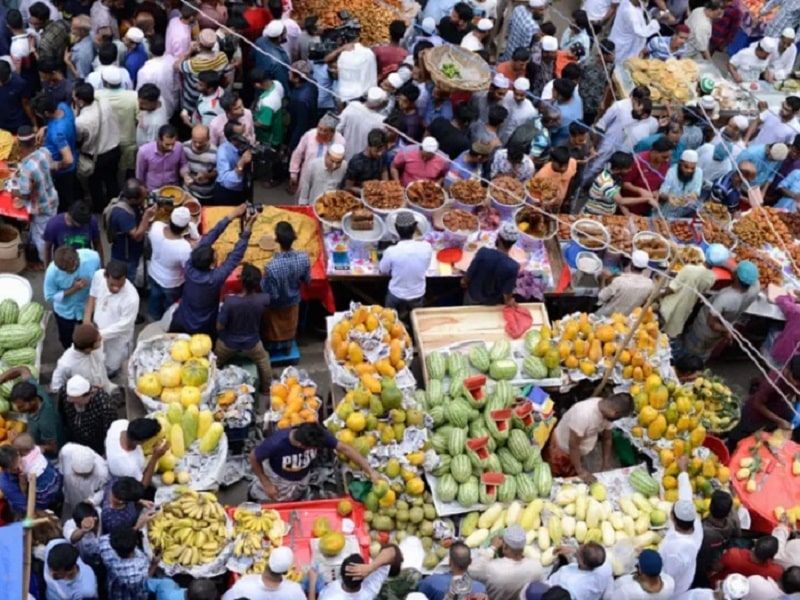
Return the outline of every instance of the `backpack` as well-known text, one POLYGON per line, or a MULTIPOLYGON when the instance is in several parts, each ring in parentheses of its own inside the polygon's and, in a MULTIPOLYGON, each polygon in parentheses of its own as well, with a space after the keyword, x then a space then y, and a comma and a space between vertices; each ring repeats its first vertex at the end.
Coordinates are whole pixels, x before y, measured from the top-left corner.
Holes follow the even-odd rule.
POLYGON ((118 197, 111 200, 108 205, 104 209, 102 215, 102 223, 106 233, 108 243, 113 243, 114 239, 114 233, 111 231, 110 224, 111 215, 114 209, 119 208, 127 212, 133 216, 137 215, 134 209, 127 202, 120 197, 118 197))

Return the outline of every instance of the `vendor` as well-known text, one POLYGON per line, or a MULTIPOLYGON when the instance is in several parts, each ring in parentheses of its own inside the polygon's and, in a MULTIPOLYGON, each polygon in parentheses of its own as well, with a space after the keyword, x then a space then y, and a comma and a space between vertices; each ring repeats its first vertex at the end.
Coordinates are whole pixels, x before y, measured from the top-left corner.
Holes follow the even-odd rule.
POLYGON ((350 445, 339 441, 319 423, 305 423, 292 428, 278 430, 260 443, 249 455, 250 464, 257 478, 250 486, 248 493, 251 499, 261 502, 286 502, 302 499, 308 487, 312 462, 316 457, 319 449, 335 450, 360 467, 376 484, 379 480, 379 475, 359 452, 350 445))
POLYGON ((653 289, 653 281, 645 271, 648 267, 649 259, 647 252, 640 250, 633 250, 629 270, 613 278, 609 284, 604 286, 600 291, 598 297, 599 308, 596 312, 596 316, 610 316, 615 313, 620 313, 624 315, 630 315, 635 308, 643 306, 653 289))
POLYGON ((748 82, 757 82, 768 66, 769 58, 777 49, 778 45, 774 39, 768 38, 764 38, 757 42, 752 44, 733 55, 728 64, 728 70, 731 76, 737 83, 748 82))
MULTIPOLYGON (((41 448, 44 454, 50 459, 56 458, 59 450, 64 441, 62 426, 58 413, 50 397, 44 389, 40 387, 27 367, 22 366, 7 370, 0 377, 0 384, 19 378, 21 380, 13 385, 10 397, 14 410, 25 415, 27 422, 27 431, 41 448)), ((9 430, 7 439, 12 442, 17 435, 16 431, 9 430)))
POLYGON ((516 302, 513 295, 520 266, 518 262, 509 256, 509 252, 518 239, 519 231, 513 223, 503 223, 498 232, 496 242, 496 248, 483 247, 478 250, 461 282, 461 286, 465 289, 464 304, 471 305, 483 304, 489 306, 503 304, 514 306, 516 302))
POLYGON ((160 431, 160 425, 155 419, 139 418, 131 421, 121 419, 113 422, 109 428, 105 440, 105 453, 109 473, 114 478, 128 476, 138 480, 147 488, 151 485, 154 472, 159 459, 169 451, 170 445, 167 440, 162 439, 155 444, 150 457, 146 459, 142 448, 142 444, 158 435, 160 431))
MULTIPOLYGON (((800 355, 793 357, 786 367, 781 370, 774 370, 767 379, 763 380, 754 394, 749 397, 742 408, 739 424, 729 433, 726 442, 729 450, 733 451, 739 441, 759 430, 764 429, 768 430, 781 429, 790 431, 794 429, 793 423, 796 419, 796 410, 790 403, 796 406, 797 398, 792 388, 800 387, 800 355)), ((800 441, 797 430, 792 436, 795 442, 800 441)))
POLYGON ((661 216, 669 220, 676 218, 684 218, 691 217, 700 205, 699 197, 702 190, 703 178, 702 169, 697 166, 698 154, 695 150, 687 149, 681 155, 677 164, 670 167, 664 180, 659 190, 659 197, 661 203, 658 209, 661 216))
POLYGON ((782 30, 781 35, 778 41, 778 49, 770 56, 767 68, 764 75, 765 80, 772 82, 782 81, 792 76, 797 55, 797 49, 795 45, 795 39, 796 31, 791 27, 787 27, 782 30))
POLYGON ((557 477, 568 477, 577 475, 589 484, 597 480, 594 476, 583 464, 582 458, 590 453, 596 445, 598 439, 602 434, 602 462, 601 471, 609 470, 612 450, 612 422, 629 415, 633 409, 633 399, 629 393, 619 393, 606 398, 597 397, 586 399, 575 404, 561 417, 544 450, 543 457, 550 465, 553 475, 557 477))
POLYGON ((741 201, 749 202, 750 185, 755 179, 757 174, 756 167, 752 162, 744 161, 737 167, 715 181, 703 200, 719 203, 726 207, 732 216, 738 215, 741 201))

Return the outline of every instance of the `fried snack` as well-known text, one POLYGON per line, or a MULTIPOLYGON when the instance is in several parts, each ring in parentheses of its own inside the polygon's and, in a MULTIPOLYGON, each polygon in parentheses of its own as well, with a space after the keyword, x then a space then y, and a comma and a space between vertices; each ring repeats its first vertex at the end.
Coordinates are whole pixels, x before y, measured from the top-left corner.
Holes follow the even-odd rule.
POLYGON ((697 210, 697 216, 703 221, 719 222, 726 226, 730 225, 731 219, 730 213, 726 207, 719 203, 715 202, 706 202, 697 210))
POLYGON ((359 208, 351 212, 350 221, 350 228, 355 231, 370 231, 374 228, 375 220, 375 215, 370 211, 364 208, 359 208))
POLYGON ((471 205, 478 205, 485 201, 487 194, 487 189, 482 186, 480 180, 474 179, 463 179, 454 182, 449 189, 450 194, 452 198, 464 204, 471 205))
POLYGON ((407 189, 407 193, 409 201, 422 208, 429 209, 435 209, 441 207, 445 201, 445 194, 440 185, 432 181, 417 181, 410 184, 407 189))
POLYGON ((326 192, 316 201, 315 205, 317 216, 321 219, 331 222, 339 222, 345 214, 359 208, 361 204, 358 199, 348 192, 339 190, 326 192))
POLYGON ((573 230, 574 239, 578 244, 587 249, 594 250, 599 250, 605 246, 605 238, 602 225, 599 222, 596 226, 590 223, 580 223, 574 225, 573 230))
POLYGON ((688 243, 694 241, 695 238, 694 231, 690 222, 682 220, 673 220, 670 224, 672 235, 679 241, 683 243, 688 243))
POLYGON ((677 260, 679 264, 684 266, 689 265, 699 265, 704 263, 704 256, 700 248, 693 246, 682 246, 677 250, 678 254, 677 260))
POLYGON ((478 217, 463 209, 454 208, 448 210, 443 214, 442 219, 445 228, 454 232, 470 232, 477 231, 479 227, 479 222, 478 217))
POLYGON ((349 0, 345 3, 331 2, 327 0, 294 0, 292 4, 292 18, 302 24, 305 18, 313 15, 319 18, 318 27, 320 31, 342 25, 342 21, 337 13, 343 9, 347 10, 351 18, 358 20, 361 25, 359 41, 368 47, 389 41, 389 26, 391 22, 399 18, 407 20, 412 16, 404 13, 406 9, 400 0, 382 0, 378 2, 371 0, 349 0))
POLYGON ((766 242, 766 233, 758 223, 753 219, 748 218, 739 220, 734 224, 732 229, 734 234, 746 245, 756 248, 761 248, 766 242))
POLYGON ((735 238, 727 229, 722 227, 719 223, 704 221, 703 224, 703 237, 706 243, 719 243, 729 248, 733 247, 735 243, 735 238))
POLYGON ((525 198, 525 192, 523 184, 513 177, 505 175, 501 175, 492 179, 489 190, 491 197, 499 203, 508 206, 514 206, 522 204, 525 198))
MULTIPOLYGON (((666 219, 658 217, 654 217, 652 220, 655 232, 662 236, 664 238, 670 238, 670 229, 669 224, 666 219)), ((646 230, 650 228, 645 228, 646 230)))
POLYGON ((782 285, 784 280, 782 269, 780 264, 764 253, 739 245, 733 252, 733 256, 737 262, 748 260, 754 263, 757 267, 759 271, 759 283, 763 290, 770 284, 782 285))
MULTIPOLYGON (((293 249, 308 252, 311 265, 315 264, 321 253, 319 234, 319 223, 312 217, 296 212, 265 205, 262 212, 258 213, 254 224, 250 243, 246 250, 243 262, 248 262, 262 269, 274 256, 274 250, 264 250, 258 244, 263 236, 274 236, 277 223, 285 221, 291 224, 297 236, 293 249)), ((240 236, 240 219, 235 219, 230 224, 214 244, 218 263, 222 263, 234 247, 240 236)), ((230 207, 203 207, 204 227, 210 229, 230 212, 230 207)))
POLYGON ((600 221, 600 217, 593 215, 569 215, 564 214, 559 215, 558 224, 558 239, 562 241, 567 241, 571 239, 571 227, 573 223, 580 219, 600 221))
POLYGON ((632 242, 635 249, 646 251, 651 261, 664 261, 669 255, 669 247, 667 242, 662 238, 655 235, 643 235, 632 242))
POLYGON ((788 212, 780 212, 778 215, 779 219, 785 224, 790 234, 793 238, 800 238, 800 214, 788 212))
POLYGON ((362 192, 365 204, 373 209, 390 210, 400 208, 404 202, 404 191, 402 186, 399 181, 393 180, 389 181, 371 180, 363 183, 362 192))
POLYGON ((637 85, 647 85, 651 91, 651 98, 655 101, 672 100, 684 103, 690 99, 699 77, 699 66, 692 59, 669 59, 665 61, 654 59, 631 58, 623 64, 630 74, 631 80, 637 85))
POLYGON ((516 215, 515 218, 518 229, 522 232, 536 238, 544 238, 551 234, 556 227, 556 222, 554 218, 548 216, 541 211, 525 205, 516 215))
POLYGON ((526 187, 528 194, 532 199, 541 201, 542 202, 548 202, 553 200, 556 198, 558 190, 558 184, 551 179, 539 178, 532 178, 527 181, 526 187))
POLYGON ((619 250, 627 254, 630 254, 632 250, 632 240, 633 236, 630 229, 627 225, 617 224, 608 224, 607 227, 610 237, 610 244, 615 250, 619 250))

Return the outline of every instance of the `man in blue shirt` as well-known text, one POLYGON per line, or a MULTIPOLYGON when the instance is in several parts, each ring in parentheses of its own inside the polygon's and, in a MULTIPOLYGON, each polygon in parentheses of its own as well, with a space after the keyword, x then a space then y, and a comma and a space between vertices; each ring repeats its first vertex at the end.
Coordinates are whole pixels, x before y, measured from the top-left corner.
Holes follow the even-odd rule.
POLYGON ((148 56, 144 43, 144 32, 137 27, 130 27, 127 31, 122 40, 126 47, 127 51, 124 61, 124 66, 128 73, 132 82, 136 85, 136 79, 138 72, 147 60, 148 56))
POLYGON ((80 558, 78 550, 65 539, 59 538, 49 542, 45 549, 45 562, 44 579, 47 585, 47 600, 66 598, 93 598, 98 597, 97 579, 93 570, 80 558))
POLYGON ((206 234, 192 251, 190 259, 185 266, 185 279, 181 301, 173 317, 170 328, 171 333, 206 333, 214 340, 217 336, 217 317, 222 286, 228 277, 243 259, 251 235, 253 223, 258 215, 255 211, 247 217, 243 224, 239 240, 220 266, 216 267, 216 254, 212 246, 233 220, 244 216, 247 210, 247 204, 243 203, 235 208, 206 234))
POLYGON ((224 136, 226 141, 219 146, 216 157, 217 173, 217 180, 213 192, 213 204, 220 205, 237 205, 248 197, 248 191, 245 184, 252 185, 252 180, 245 182, 245 169, 249 170, 252 159, 251 151, 247 146, 247 140, 243 137, 244 126, 236 121, 228 121, 224 128, 224 136))
POLYGON ((30 105, 31 91, 27 82, 20 76, 14 72, 8 62, 0 60, 0 106, 4 107, 0 113, 0 128, 15 134, 21 126, 33 124, 34 119, 30 105))
POLYGON ((39 119, 45 121, 47 125, 44 141, 44 145, 50 153, 55 163, 54 183, 59 197, 59 213, 67 210, 75 198, 77 154, 76 128, 74 115, 68 104, 62 102, 58 104, 51 95, 45 93, 37 96, 31 102, 33 111, 39 119))
MULTIPOLYGON (((466 578, 471 561, 470 549, 462 542, 454 542, 449 548, 449 560, 450 572, 431 575, 422 580, 417 590, 422 593, 430 600, 443 600, 450 589, 451 583, 454 578, 466 578)), ((477 594, 486 594, 486 588, 481 582, 470 580, 471 584, 470 597, 477 594)))
POLYGON ((766 187, 776 174, 781 165, 783 160, 788 156, 788 148, 786 144, 780 143, 775 144, 761 144, 751 145, 741 152, 736 159, 738 164, 747 161, 752 162, 756 167, 757 175, 753 182, 753 185, 766 187))
POLYGON ((286 94, 289 89, 289 74, 287 65, 291 62, 286 52, 281 45, 286 42, 286 27, 280 19, 273 19, 264 29, 263 36, 257 39, 255 44, 262 52, 255 52, 255 66, 263 70, 266 76, 271 80, 280 82, 286 94))
POLYGON ((289 126, 287 145, 290 152, 297 147, 302 136, 317 123, 317 113, 318 89, 316 85, 309 80, 312 74, 311 65, 307 60, 295 61, 292 65, 293 70, 290 74, 291 89, 288 102, 289 126))
POLYGON ((514 223, 504 223, 498 231, 496 243, 496 248, 482 248, 478 251, 463 278, 461 284, 465 291, 464 304, 471 305, 492 305, 505 304, 511 306, 517 305, 513 296, 520 264, 508 255, 518 238, 519 232, 514 223))
POLYGON ((89 295, 91 281, 94 274, 101 266, 100 255, 93 250, 85 248, 78 250, 70 246, 62 246, 56 250, 54 260, 47 268, 44 281, 44 301, 52 301, 60 342, 65 349, 71 346, 74 327, 82 322, 86 302, 89 295))
POLYGON ((111 247, 111 256, 113 260, 118 260, 127 264, 127 278, 134 284, 139 263, 144 252, 144 240, 158 206, 154 204, 143 211, 141 210, 147 194, 147 190, 139 180, 133 178, 128 180, 118 200, 112 201, 103 213, 106 230, 111 247))
MULTIPOLYGON (((738 169, 733 169, 730 172, 714 181, 710 190, 705 196, 704 201, 711 201, 719 203, 725 206, 729 211, 733 215, 739 212, 740 201, 744 193, 746 199, 750 188, 750 183, 755 179, 756 175, 755 165, 748 160, 738 165, 738 169)), ((783 206, 775 205, 781 208, 785 208, 783 206)))

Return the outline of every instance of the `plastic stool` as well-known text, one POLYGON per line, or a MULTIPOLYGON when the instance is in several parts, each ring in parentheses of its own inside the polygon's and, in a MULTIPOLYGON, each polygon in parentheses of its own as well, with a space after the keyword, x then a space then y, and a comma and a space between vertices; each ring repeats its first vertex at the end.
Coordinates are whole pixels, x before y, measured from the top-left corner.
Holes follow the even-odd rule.
POLYGON ((288 351, 282 353, 270 352, 270 361, 272 366, 295 366, 299 363, 301 355, 296 340, 293 340, 291 346, 288 351))

